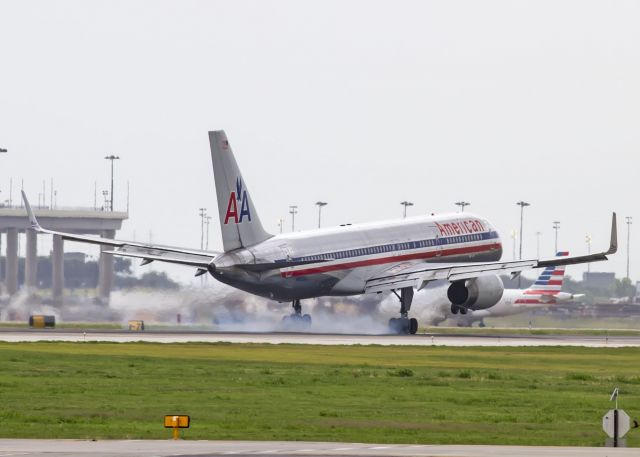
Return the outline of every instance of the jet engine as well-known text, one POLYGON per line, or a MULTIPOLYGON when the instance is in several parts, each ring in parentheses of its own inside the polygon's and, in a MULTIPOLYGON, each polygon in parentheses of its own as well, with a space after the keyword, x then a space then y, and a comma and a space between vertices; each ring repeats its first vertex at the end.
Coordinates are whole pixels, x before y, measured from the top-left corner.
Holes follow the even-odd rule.
POLYGON ((467 280, 455 281, 448 287, 447 296, 452 305, 450 310, 455 314, 459 311, 465 315, 468 309, 475 310, 487 309, 494 305, 501 299, 504 290, 504 286, 500 277, 495 274, 490 276, 483 276, 467 280))

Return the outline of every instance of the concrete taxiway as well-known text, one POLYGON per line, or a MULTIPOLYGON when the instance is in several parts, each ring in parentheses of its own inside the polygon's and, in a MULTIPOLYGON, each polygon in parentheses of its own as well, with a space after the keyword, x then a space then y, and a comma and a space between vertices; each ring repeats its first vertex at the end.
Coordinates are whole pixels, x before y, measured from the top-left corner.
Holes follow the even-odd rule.
POLYGON ((175 343, 204 342, 213 343, 218 342, 233 343, 286 344, 343 345, 355 345, 446 346, 578 346, 591 347, 640 347, 640 336, 596 336, 562 335, 447 335, 436 334, 396 335, 356 335, 305 333, 240 333, 189 331, 149 331, 141 332, 119 331, 77 331, 45 329, 41 330, 26 330, 4 329, 0 331, 0 341, 15 342, 56 341, 79 342, 136 342, 175 343))
POLYGON ((545 456, 564 457, 638 456, 638 448, 549 447, 527 446, 482 446, 460 445, 409 445, 309 442, 205 441, 116 440, 110 441, 54 440, 5 440, 0 440, 0 456, 33 456, 62 457, 84 455, 91 455, 95 457, 112 457, 121 456, 140 457, 163 456, 251 456, 260 455, 291 456, 414 457, 539 457, 545 456))

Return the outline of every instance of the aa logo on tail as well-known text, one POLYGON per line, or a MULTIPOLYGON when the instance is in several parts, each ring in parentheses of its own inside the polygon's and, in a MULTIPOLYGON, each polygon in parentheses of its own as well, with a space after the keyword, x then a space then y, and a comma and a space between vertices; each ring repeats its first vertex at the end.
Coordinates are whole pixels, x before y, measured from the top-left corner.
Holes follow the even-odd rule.
POLYGON ((237 224, 238 223, 242 223, 245 218, 251 223, 251 216, 247 191, 243 187, 242 181, 239 176, 236 181, 236 190, 230 193, 224 224, 228 224, 230 220, 237 224), (238 213, 238 203, 240 207, 240 211, 238 213))

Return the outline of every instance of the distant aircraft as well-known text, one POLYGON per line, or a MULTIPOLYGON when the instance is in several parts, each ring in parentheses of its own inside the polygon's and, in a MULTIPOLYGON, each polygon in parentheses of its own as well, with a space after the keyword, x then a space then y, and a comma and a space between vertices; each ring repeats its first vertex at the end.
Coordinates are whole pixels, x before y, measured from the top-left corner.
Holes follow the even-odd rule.
MULTIPOLYGON (((475 322, 479 322, 480 326, 484 326, 484 319, 490 317, 504 317, 530 311, 534 309, 551 306, 561 303, 565 303, 584 296, 583 294, 572 294, 561 291, 565 272, 565 266, 547 266, 534 283, 528 288, 523 290, 517 289, 505 289, 501 299, 494 305, 485 309, 464 311, 457 315, 457 308, 452 316, 449 303, 442 301, 434 304, 434 312, 429 314, 429 321, 431 325, 439 324, 449 318, 459 326, 470 326, 475 322)), ((565 257, 570 254, 565 251, 556 253, 556 257, 565 257)))
POLYGON ((114 255, 142 258, 143 265, 158 260, 197 268, 196 275, 208 273, 220 281, 242 290, 281 302, 292 302, 293 312, 285 320, 310 326, 311 316, 302 313, 301 300, 323 296, 344 296, 391 291, 398 297, 400 317, 389 320, 391 331, 414 334, 419 326, 417 320, 409 317, 414 291, 437 279, 447 279, 450 283, 447 295, 453 306, 461 310, 489 308, 499 301, 503 293, 503 286, 498 274, 515 274, 528 269, 605 260, 617 250, 616 216, 613 212, 609 251, 584 256, 566 257, 561 259, 501 261, 502 244, 497 232, 485 218, 467 213, 421 216, 391 221, 351 225, 286 234, 273 235, 266 232, 261 223, 224 131, 211 131, 209 136, 224 253, 217 253, 199 250, 107 239, 48 230, 39 226, 23 191, 23 196, 32 228, 39 232, 60 235, 65 239, 110 246, 114 255))

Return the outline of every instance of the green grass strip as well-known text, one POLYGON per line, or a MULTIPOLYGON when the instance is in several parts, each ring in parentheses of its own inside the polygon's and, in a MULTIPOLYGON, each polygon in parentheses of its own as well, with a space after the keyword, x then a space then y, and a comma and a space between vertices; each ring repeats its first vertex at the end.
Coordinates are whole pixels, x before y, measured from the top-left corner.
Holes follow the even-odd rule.
MULTIPOLYGON (((169 439, 170 433, 162 428, 163 414, 191 414, 192 428, 184 435, 189 439, 307 440, 384 443, 558 445, 597 446, 605 442, 600 418, 612 406, 608 396, 615 385, 621 388, 620 405, 633 417, 640 417, 640 350, 636 348, 582 348, 578 347, 482 348, 228 344, 0 343, 0 436, 7 438, 138 438, 169 439)), ((640 446, 640 430, 630 431, 627 445, 640 446)))

